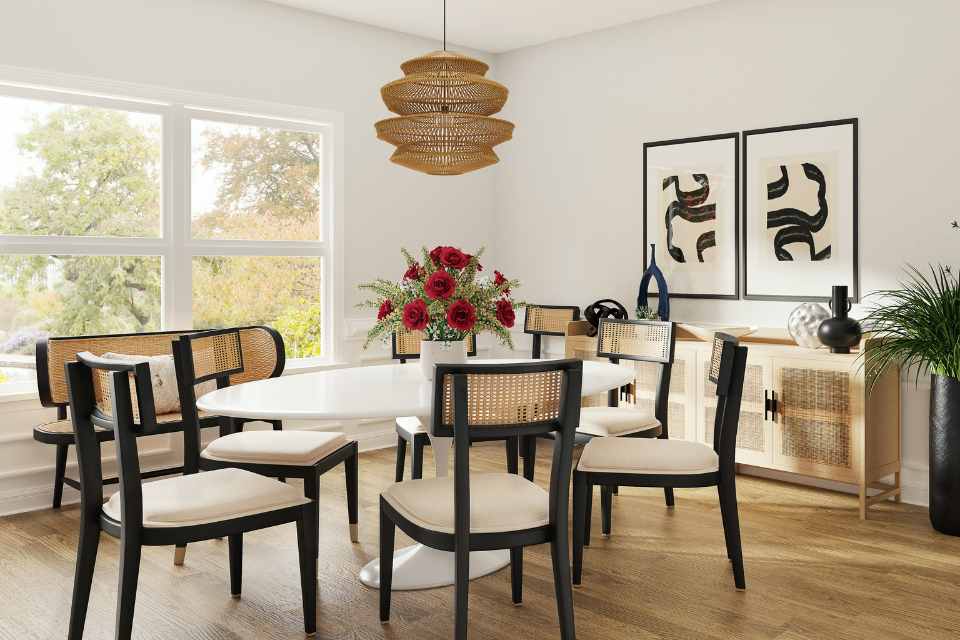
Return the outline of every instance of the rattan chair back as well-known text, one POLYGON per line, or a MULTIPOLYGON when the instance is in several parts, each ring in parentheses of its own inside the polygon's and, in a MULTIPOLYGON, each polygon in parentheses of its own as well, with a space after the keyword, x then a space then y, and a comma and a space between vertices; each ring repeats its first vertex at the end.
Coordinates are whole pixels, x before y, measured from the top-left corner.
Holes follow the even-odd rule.
POLYGON ((717 406, 714 423, 713 436, 713 447, 720 457, 721 467, 733 468, 734 462, 742 393, 746 367, 747 347, 739 346, 737 338, 717 332, 714 337, 708 376, 709 381, 716 386, 717 406))
POLYGON ((675 326, 673 322, 601 318, 598 329, 598 342, 597 355, 614 360, 624 359, 665 364, 673 364, 675 348, 675 326))

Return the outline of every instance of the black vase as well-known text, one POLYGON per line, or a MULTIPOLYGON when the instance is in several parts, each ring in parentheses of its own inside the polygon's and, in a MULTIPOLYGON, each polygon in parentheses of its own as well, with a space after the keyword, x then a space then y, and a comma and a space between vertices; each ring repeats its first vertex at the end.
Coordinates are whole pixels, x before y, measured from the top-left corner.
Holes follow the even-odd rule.
POLYGON ((832 294, 830 306, 834 314, 832 318, 825 320, 818 329, 818 336, 823 345, 830 347, 831 353, 850 353, 850 348, 858 344, 862 336, 862 332, 859 322, 847 316, 852 304, 848 299, 847 286, 837 285, 832 287, 832 294))
POLYGON ((960 380, 945 376, 933 375, 931 379, 929 474, 929 513, 932 526, 939 532, 960 537, 960 380))

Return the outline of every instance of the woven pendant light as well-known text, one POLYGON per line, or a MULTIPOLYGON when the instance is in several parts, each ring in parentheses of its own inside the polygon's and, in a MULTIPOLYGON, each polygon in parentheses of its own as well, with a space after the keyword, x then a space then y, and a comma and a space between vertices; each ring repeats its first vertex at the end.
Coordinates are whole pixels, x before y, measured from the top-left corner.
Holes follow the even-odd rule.
POLYGON ((406 61, 400 66, 405 76, 384 86, 381 95, 388 109, 399 116, 379 121, 375 125, 378 138, 396 146, 391 161, 411 169, 434 175, 458 175, 489 166, 499 161, 492 147, 511 139, 514 125, 508 121, 489 117, 501 110, 507 100, 508 90, 502 85, 484 77, 489 67, 481 61, 456 53, 446 51, 446 5, 444 1, 444 49, 406 61))

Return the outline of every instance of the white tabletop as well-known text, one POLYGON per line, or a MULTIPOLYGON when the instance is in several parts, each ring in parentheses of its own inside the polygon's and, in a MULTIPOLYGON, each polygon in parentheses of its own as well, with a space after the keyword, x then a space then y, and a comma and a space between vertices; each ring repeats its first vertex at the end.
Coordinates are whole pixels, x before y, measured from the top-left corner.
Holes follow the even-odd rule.
MULTIPOLYGON (((418 361, 408 363, 349 368, 292 375, 240 384, 208 393, 198 399, 197 408, 217 415, 256 419, 311 419, 334 420, 374 418, 393 418, 397 416, 426 416, 430 415, 433 383, 424 379, 418 361)), ((634 380, 635 371, 631 368, 604 362, 584 361, 582 396, 589 396, 620 387, 634 380)), ((530 360, 505 360, 471 359, 470 363, 480 364, 489 363, 526 362, 530 360)))

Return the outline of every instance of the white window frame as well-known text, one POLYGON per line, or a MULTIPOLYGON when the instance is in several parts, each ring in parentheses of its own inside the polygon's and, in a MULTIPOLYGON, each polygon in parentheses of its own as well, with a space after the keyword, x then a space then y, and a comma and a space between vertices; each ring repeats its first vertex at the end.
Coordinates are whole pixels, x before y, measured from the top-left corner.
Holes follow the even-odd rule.
POLYGON ((145 238, 0 235, 0 253, 30 255, 160 256, 161 260, 161 323, 164 330, 192 328, 192 263, 194 256, 292 256, 321 258, 322 356, 287 361, 296 368, 336 364, 342 352, 343 318, 342 196, 343 190, 343 118, 340 112, 188 92, 9 67, 0 66, 0 95, 155 114, 162 118, 161 185, 161 226, 159 238, 145 238), (191 232, 191 119, 207 120, 312 132, 322 135, 320 241, 220 240, 193 239, 191 232))

